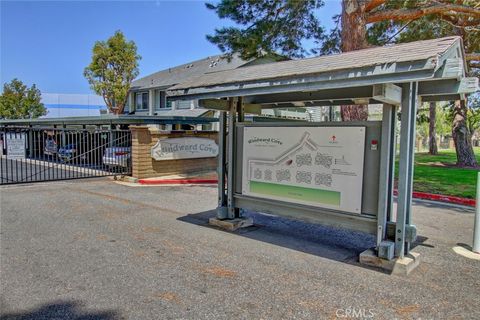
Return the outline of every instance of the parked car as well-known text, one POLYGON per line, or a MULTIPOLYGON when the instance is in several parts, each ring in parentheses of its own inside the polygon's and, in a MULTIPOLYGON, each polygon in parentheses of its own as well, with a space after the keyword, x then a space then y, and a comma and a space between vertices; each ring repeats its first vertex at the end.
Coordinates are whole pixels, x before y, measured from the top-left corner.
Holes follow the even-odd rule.
POLYGON ((65 162, 69 162, 73 160, 78 161, 83 160, 81 161, 86 160, 86 158, 84 154, 79 154, 78 149, 76 144, 68 144, 58 149, 57 155, 60 160, 65 162))
POLYGON ((54 156, 57 154, 58 148, 57 144, 55 140, 52 136, 48 136, 46 140, 45 141, 44 150, 44 154, 50 156, 54 156))
POLYGON ((126 168, 129 166, 131 159, 131 147, 110 147, 105 149, 103 156, 103 163, 109 167, 122 167, 126 168))

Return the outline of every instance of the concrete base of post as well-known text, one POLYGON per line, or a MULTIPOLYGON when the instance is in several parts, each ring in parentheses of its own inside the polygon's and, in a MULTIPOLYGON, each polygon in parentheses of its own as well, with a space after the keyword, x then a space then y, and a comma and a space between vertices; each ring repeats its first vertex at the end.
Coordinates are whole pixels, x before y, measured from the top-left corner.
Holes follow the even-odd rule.
POLYGON ((210 225, 218 227, 227 231, 234 231, 241 228, 245 228, 253 225, 253 219, 251 218, 245 218, 227 219, 223 220, 216 218, 211 218, 210 217, 209 222, 210 225))
POLYGON ((480 261, 480 253, 477 253, 473 251, 471 247, 467 246, 456 246, 452 248, 454 252, 466 258, 474 260, 480 261))
POLYGON ((390 260, 383 259, 378 256, 374 249, 368 249, 360 254, 359 259, 360 264, 378 268, 382 269, 396 275, 406 276, 418 266, 420 262, 420 253, 411 252, 403 258, 397 258, 390 260))

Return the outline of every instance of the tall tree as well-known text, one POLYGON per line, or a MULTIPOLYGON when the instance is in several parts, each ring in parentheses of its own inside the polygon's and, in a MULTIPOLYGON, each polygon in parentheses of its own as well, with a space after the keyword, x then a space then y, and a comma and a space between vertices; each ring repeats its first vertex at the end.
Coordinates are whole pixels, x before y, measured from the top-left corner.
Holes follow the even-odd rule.
POLYGON ((428 140, 429 148, 429 154, 433 155, 437 155, 438 154, 438 150, 436 136, 436 103, 434 102, 430 102, 429 105, 429 130, 428 134, 429 138, 428 140))
POLYGON ((479 130, 480 130, 480 93, 476 93, 478 94, 472 95, 469 99, 469 104, 467 114, 468 112, 467 119, 467 126, 469 131, 472 135, 479 130))
POLYGON ((41 101, 41 94, 40 90, 36 88, 35 83, 29 88, 21 81, 17 79, 13 79, 10 83, 4 83, 3 92, 0 98, 0 119, 31 119, 46 115, 48 112, 41 101))
POLYGON ((477 163, 473 149, 471 141, 471 134, 468 129, 467 124, 467 114, 468 110, 466 106, 466 102, 464 100, 460 101, 454 101, 453 115, 454 117, 452 131, 452 137, 454 141, 456 151, 457 159, 457 165, 462 166, 477 166, 477 163))
MULTIPOLYGON (((388 38, 393 40, 397 43, 436 38, 446 36, 457 35, 462 37, 466 54, 467 62, 470 68, 469 72, 471 76, 480 76, 480 4, 478 1, 466 0, 454 2, 450 1, 443 1, 447 9, 451 6, 458 11, 449 10, 445 11, 437 6, 430 10, 431 14, 424 15, 418 18, 414 18, 407 16, 408 21, 398 20, 391 20, 381 24, 377 24, 375 29, 369 29, 378 34, 371 38, 388 38), (436 13, 433 9, 442 11, 436 13)), ((457 165, 462 166, 476 166, 477 164, 471 143, 471 132, 468 127, 469 119, 468 121, 469 111, 468 104, 458 101, 453 104, 452 111, 453 111, 452 122, 452 135, 457 155, 457 165)), ((434 117, 431 117, 431 121, 434 121, 434 117)))
POLYGON ((266 54, 275 53, 292 58, 304 57, 307 51, 302 45, 302 41, 309 39, 314 39, 323 33, 320 23, 315 15, 314 11, 324 5, 322 0, 313 0, 222 0, 218 4, 206 3, 207 8, 214 11, 222 19, 228 18, 234 21, 239 27, 223 27, 215 30, 215 35, 207 35, 207 39, 218 46, 220 50, 230 56, 234 53, 238 53, 244 60, 260 57, 266 54))
POLYGON ((478 94, 471 97, 468 102, 468 106, 464 101, 459 101, 451 102, 449 108, 448 119, 453 125, 452 131, 451 131, 456 150, 457 158, 457 164, 461 166, 469 166, 476 167, 477 163, 472 144, 471 142, 472 134, 480 128, 480 106, 479 97, 478 94))
POLYGON ((138 68, 138 61, 141 57, 137 53, 137 47, 133 41, 127 41, 124 35, 121 31, 116 31, 115 34, 106 41, 97 41, 93 47, 92 62, 84 69, 84 75, 87 79, 93 91, 103 97, 109 111, 114 114, 122 114, 127 101, 129 91, 132 82, 139 73, 138 68))
MULTIPOLYGON (((370 45, 383 45, 392 41, 399 42, 427 39, 448 35, 437 30, 429 29, 430 24, 424 24, 424 21, 428 21, 438 24, 450 24, 457 35, 462 35, 459 31, 476 26, 476 34, 480 23, 480 5, 478 0, 342 0, 341 29, 334 30, 322 39, 321 53, 329 53, 337 51, 350 51, 364 48, 370 45), (404 29, 416 25, 424 25, 424 33, 417 30, 408 37, 404 35, 404 29), (332 46, 332 40, 341 39, 340 43, 332 46)), ((478 35, 463 32, 464 40, 467 48, 475 47, 480 42, 478 35)), ((468 49, 467 60, 471 62, 470 64, 479 66, 480 54, 468 49)), ((352 106, 342 108, 342 117, 351 117, 352 106)), ((363 110, 357 108, 359 117, 365 117, 363 110)), ((353 114, 354 118, 358 115, 353 114)))

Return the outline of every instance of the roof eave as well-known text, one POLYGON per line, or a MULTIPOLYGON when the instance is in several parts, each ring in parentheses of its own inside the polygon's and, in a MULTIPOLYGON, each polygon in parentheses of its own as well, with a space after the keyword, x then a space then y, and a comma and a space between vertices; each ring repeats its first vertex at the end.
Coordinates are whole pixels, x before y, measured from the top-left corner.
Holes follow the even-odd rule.
POLYGON ((220 85, 191 88, 186 88, 181 85, 175 86, 166 91, 170 100, 218 98, 264 94, 269 94, 300 91, 312 91, 323 90, 389 83, 399 83, 429 79, 434 77, 437 69, 437 62, 435 58, 422 60, 406 62, 394 63, 330 72, 326 72, 314 75, 299 75, 286 78, 268 79, 245 83, 229 83, 220 85))
POLYGON ((134 92, 144 91, 151 90, 166 90, 171 87, 175 85, 175 84, 164 85, 156 86, 134 86, 133 83, 129 91, 134 92))

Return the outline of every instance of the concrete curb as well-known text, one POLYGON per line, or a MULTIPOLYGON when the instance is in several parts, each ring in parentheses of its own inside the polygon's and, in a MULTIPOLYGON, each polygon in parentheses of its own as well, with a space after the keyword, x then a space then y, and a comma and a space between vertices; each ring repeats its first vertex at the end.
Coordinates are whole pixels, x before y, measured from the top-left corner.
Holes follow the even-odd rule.
POLYGON ((193 179, 139 179, 138 182, 139 184, 148 185, 168 185, 189 184, 217 184, 219 180, 215 179, 197 179, 191 178, 193 179))
MULTIPOLYGON (((414 191, 412 196, 416 199, 420 199, 441 202, 466 206, 475 207, 476 203, 475 199, 471 199, 452 196, 441 195, 414 191)), ((195 178, 179 179, 153 179, 138 179, 137 183, 144 185, 164 185, 199 184, 218 184, 218 179, 195 178)), ((394 189, 394 195, 398 195, 398 190, 394 189)))
MULTIPOLYGON (((476 203, 475 199, 461 198, 461 197, 441 195, 421 192, 415 192, 414 190, 413 195, 412 193, 413 198, 433 201, 450 203, 451 204, 456 204, 466 206, 475 207, 476 203)), ((398 195, 398 190, 394 190, 394 195, 398 195)))

